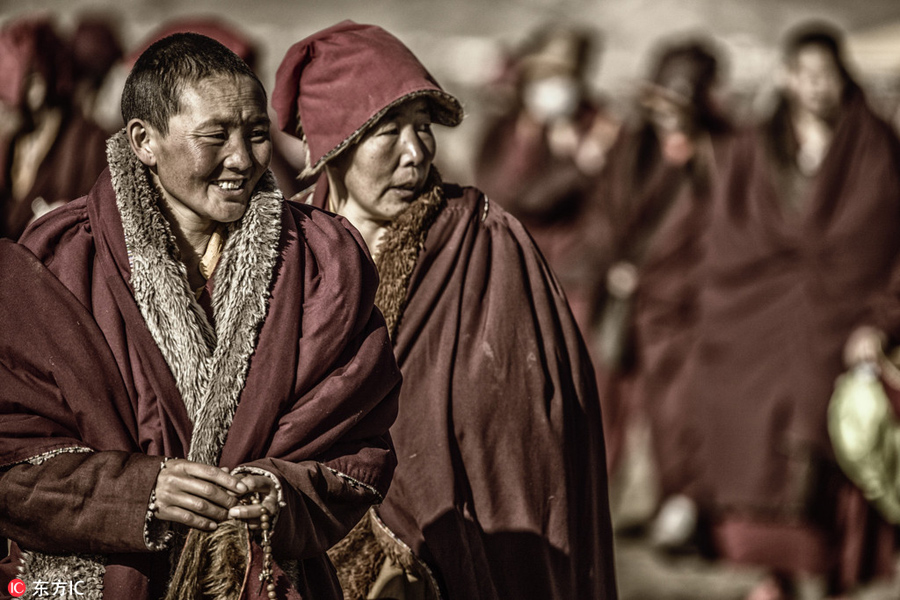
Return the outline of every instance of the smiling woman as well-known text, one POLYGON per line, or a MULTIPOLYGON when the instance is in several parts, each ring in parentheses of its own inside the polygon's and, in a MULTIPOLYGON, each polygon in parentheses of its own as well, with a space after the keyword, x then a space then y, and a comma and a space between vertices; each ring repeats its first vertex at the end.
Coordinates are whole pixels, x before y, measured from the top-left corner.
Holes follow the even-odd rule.
POLYGON ((400 377, 382 315, 373 307, 377 276, 358 235, 347 222, 313 208, 285 202, 266 166, 271 154, 265 92, 244 62, 218 42, 199 34, 177 33, 151 44, 134 65, 123 95, 124 127, 107 144, 108 168, 86 195, 37 220, 18 244, 0 240, 0 441, 0 534, 12 540, 9 558, 0 561, 0 586, 17 576, 25 583, 80 581, 85 600, 201 597, 198 587, 213 585, 215 598, 263 600, 274 595, 335 600, 342 595, 325 553, 385 494, 396 462, 387 429, 394 418, 400 377))
POLYGON ((164 210, 178 232, 177 238, 186 260, 193 288, 202 285, 201 274, 197 268, 213 234, 221 224, 234 222, 243 216, 252 193, 268 166, 272 152, 265 95, 258 81, 245 75, 219 75, 186 87, 180 102, 180 110, 168 121, 168 132, 163 132, 146 119, 133 118, 127 122, 126 128, 131 146, 141 162, 148 167, 164 203, 164 210))

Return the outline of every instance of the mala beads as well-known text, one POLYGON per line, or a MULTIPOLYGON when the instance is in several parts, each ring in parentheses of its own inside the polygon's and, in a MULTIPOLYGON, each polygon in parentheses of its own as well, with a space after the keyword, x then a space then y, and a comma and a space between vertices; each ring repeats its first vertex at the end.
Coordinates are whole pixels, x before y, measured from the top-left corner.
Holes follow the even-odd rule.
MULTIPOLYGON (((260 594, 265 586, 268 598, 273 600, 277 597, 272 566, 271 525, 271 519, 267 509, 261 505, 260 527, 261 533, 261 540, 260 544, 263 551, 263 566, 259 576, 260 582, 260 594)), ((254 494, 251 500, 252 504, 259 505, 260 501, 258 494, 254 494)))

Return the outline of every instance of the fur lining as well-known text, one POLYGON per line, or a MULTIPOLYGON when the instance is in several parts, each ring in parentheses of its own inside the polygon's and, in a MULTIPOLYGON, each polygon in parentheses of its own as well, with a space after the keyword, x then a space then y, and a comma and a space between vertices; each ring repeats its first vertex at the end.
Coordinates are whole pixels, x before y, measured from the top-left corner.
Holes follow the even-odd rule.
POLYGON ((81 554, 55 555, 21 550, 21 563, 18 567, 19 578, 26 582, 33 593, 27 597, 36 597, 39 592, 35 585, 40 582, 46 583, 46 595, 62 600, 102 600, 106 558, 101 555, 87 555, 81 554), (73 588, 68 587, 71 582, 73 588), (63 585, 57 586, 57 582, 63 585))
MULTIPOLYGON (((410 278, 422 250, 429 230, 446 203, 440 176, 436 168, 432 166, 423 194, 391 222, 379 244, 375 261, 380 280, 374 301, 384 316, 391 339, 395 339, 408 301, 408 290, 410 278)), ((336 569, 343 592, 348 600, 361 600, 367 597, 370 588, 379 575, 382 565, 387 558, 427 582, 432 598, 440 597, 434 576, 425 564, 381 522, 374 510, 370 509, 366 516, 340 541, 328 553, 336 569)))
POLYGON ((216 327, 211 326, 189 287, 185 265, 179 260, 174 235, 158 207, 159 195, 142 164, 132 152, 123 131, 109 139, 107 154, 131 263, 131 282, 136 301, 155 341, 171 369, 194 427, 188 459, 209 464, 216 464, 237 406, 261 326, 266 314, 281 232, 282 199, 269 172, 261 179, 243 218, 229 225, 226 243, 214 276, 215 283, 212 301, 216 327))
POLYGON ((346 600, 362 600, 366 599, 372 586, 376 581, 386 560, 399 567, 416 579, 425 583, 425 592, 427 600, 441 600, 440 589, 432 571, 413 551, 388 528, 378 516, 375 508, 371 508, 347 535, 327 553, 334 564, 346 600))
POLYGON ((385 557, 384 552, 374 535, 370 521, 369 511, 363 517, 344 538, 328 551, 328 556, 334 565, 346 600, 362 600, 366 598, 370 587, 377 577, 385 557))
POLYGON ((250 559, 250 544, 248 528, 245 522, 233 520, 224 521, 213 533, 192 529, 189 533, 171 585, 167 591, 166 600, 214 600, 237 599, 243 589, 250 559))
POLYGON ((391 223, 380 242, 375 262, 379 273, 380 283, 376 293, 375 303, 383 314, 391 339, 395 338, 408 298, 409 280, 425 242, 429 230, 437 216, 446 204, 440 176, 436 168, 432 166, 426 185, 426 191, 391 223))
MULTIPOLYGON (((282 230, 281 214, 283 200, 269 171, 258 183, 244 217, 228 226, 228 237, 216 270, 212 304, 216 325, 214 329, 190 289, 171 228, 159 209, 160 197, 145 168, 132 151, 123 130, 108 139, 107 157, 127 248, 135 300, 153 338, 171 370, 194 427, 187 459, 213 465, 217 464, 240 397, 268 305, 282 230)), ((23 551, 20 571, 25 581, 84 581, 82 600, 100 600, 102 596, 105 556, 57 555, 23 551)))

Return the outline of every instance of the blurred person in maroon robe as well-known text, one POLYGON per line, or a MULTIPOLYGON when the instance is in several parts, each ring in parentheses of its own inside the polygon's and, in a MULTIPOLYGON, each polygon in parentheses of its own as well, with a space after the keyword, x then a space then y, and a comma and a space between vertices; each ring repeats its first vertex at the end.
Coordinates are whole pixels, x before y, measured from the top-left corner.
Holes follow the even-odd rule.
POLYGON ((0 236, 16 239, 31 221, 52 209, 87 193, 105 165, 105 132, 93 122, 86 120, 72 102, 73 72, 68 49, 57 33, 50 19, 42 17, 25 17, 6 23, 0 31, 0 108, 3 114, 0 129, 0 236))
POLYGON ((74 80, 73 103, 81 109, 82 113, 87 120, 95 121, 98 97, 106 79, 116 64, 122 59, 124 51, 119 36, 117 25, 110 16, 98 15, 83 16, 68 40, 74 67, 74 80))
POLYGON ((39 583, 76 587, 66 598, 147 600, 208 597, 192 590, 205 583, 230 593, 209 593, 216 598, 340 599, 340 587, 326 553, 387 491, 396 461, 388 429, 396 414, 400 377, 383 317, 373 304, 378 276, 358 232, 344 219, 285 201, 267 167, 271 151, 267 95, 256 75, 239 57, 209 37, 182 32, 154 43, 136 62, 123 92, 122 113, 127 126, 108 140, 108 165, 89 193, 44 216, 29 227, 17 244, 0 239, 0 514, 0 534, 14 541, 10 556, 0 562, 0 590, 16 576, 39 598, 39 583), (179 556, 199 558, 174 572, 179 556))
POLYGON ((844 593, 860 581, 890 572, 895 534, 842 474, 834 461, 826 426, 827 408, 836 377, 843 371, 842 349, 853 328, 869 322, 869 301, 885 287, 900 250, 900 145, 889 125, 874 115, 843 62, 840 34, 825 24, 811 24, 792 30, 785 46, 784 92, 771 118, 740 136, 729 155, 720 188, 716 192, 706 237, 698 350, 691 355, 689 391, 696 396, 698 425, 704 442, 700 504, 709 517, 715 551, 726 560, 763 566, 772 574, 749 595, 753 600, 791 598, 799 576, 811 576, 833 594, 844 593))
POLYGON ((374 257, 381 278, 375 302, 385 314, 403 377, 398 418, 391 430, 398 455, 398 467, 387 498, 333 553, 348 598, 555 599, 614 600, 616 593, 601 421, 593 371, 583 342, 555 277, 521 224, 477 189, 443 183, 433 163, 436 147, 432 123, 455 126, 463 119, 461 103, 443 90, 402 42, 379 27, 344 21, 292 45, 279 68, 272 100, 282 129, 306 140, 309 151, 307 175, 320 176, 308 201, 346 216, 360 231, 374 257))
POLYGON ((598 33, 550 24, 537 32, 508 61, 501 78, 490 90, 499 114, 486 125, 476 156, 475 183, 487 195, 523 223, 562 284, 577 322, 587 337, 594 314, 597 270, 582 244, 587 203, 619 126, 598 98, 592 97, 587 81, 588 69, 598 53, 598 33))
MULTIPOLYGON (((659 492, 663 498, 679 495, 691 481, 692 457, 697 447, 686 416, 693 409, 680 384, 686 358, 695 342, 694 329, 697 317, 698 269, 702 255, 701 238, 706 222, 717 165, 734 132, 714 97, 720 66, 714 46, 705 39, 663 43, 654 59, 649 80, 640 87, 637 120, 624 127, 610 155, 593 204, 592 235, 607 270, 599 297, 603 307, 597 327, 599 376, 611 472, 617 473, 627 440, 643 422, 648 422, 659 492)), ((685 535, 667 528, 655 532, 660 544, 680 546, 685 535)), ((672 513, 664 507, 663 516, 672 513)))

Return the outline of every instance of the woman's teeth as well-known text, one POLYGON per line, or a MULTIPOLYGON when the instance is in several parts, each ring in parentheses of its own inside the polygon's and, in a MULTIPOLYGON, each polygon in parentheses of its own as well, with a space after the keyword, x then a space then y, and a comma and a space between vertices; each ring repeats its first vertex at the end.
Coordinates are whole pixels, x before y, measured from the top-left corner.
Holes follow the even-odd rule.
POLYGON ((242 188, 242 181, 234 181, 228 180, 230 181, 217 181, 216 184, 221 188, 225 190, 236 190, 242 188))

